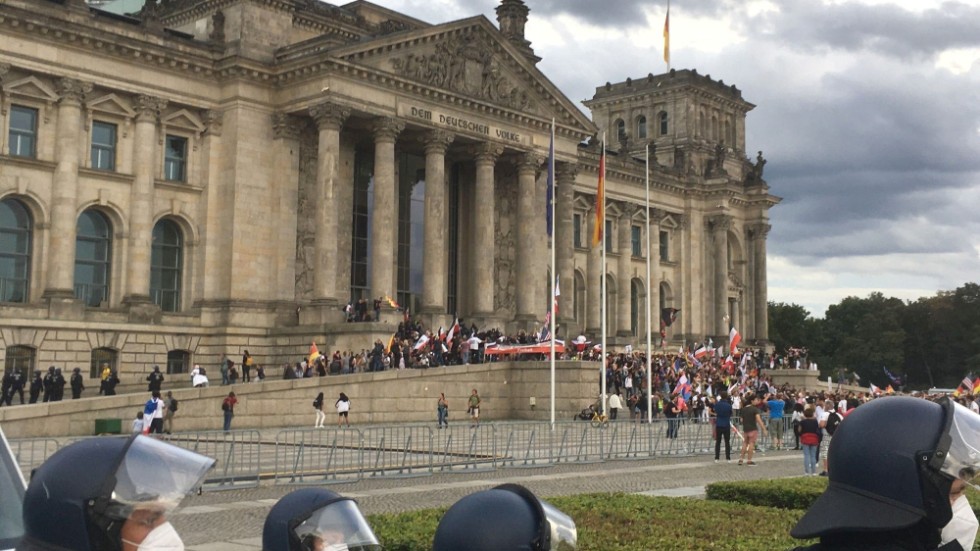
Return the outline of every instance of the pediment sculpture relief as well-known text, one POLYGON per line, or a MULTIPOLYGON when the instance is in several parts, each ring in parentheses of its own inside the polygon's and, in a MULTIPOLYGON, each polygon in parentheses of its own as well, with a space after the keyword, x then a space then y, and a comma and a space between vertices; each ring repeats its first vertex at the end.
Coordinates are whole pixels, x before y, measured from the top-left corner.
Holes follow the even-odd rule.
POLYGON ((392 59, 391 63, 396 73, 437 87, 480 98, 517 110, 527 111, 532 105, 532 100, 526 91, 501 73, 498 57, 493 51, 491 38, 472 32, 445 40, 435 45, 434 51, 429 53, 414 53, 392 59))

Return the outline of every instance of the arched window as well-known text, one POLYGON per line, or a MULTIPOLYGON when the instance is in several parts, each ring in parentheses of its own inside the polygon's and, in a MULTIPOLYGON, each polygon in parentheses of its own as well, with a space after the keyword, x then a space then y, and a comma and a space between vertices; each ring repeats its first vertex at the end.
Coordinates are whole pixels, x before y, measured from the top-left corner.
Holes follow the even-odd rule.
POLYGON ((668 134, 669 127, 668 124, 668 115, 666 111, 661 111, 659 114, 659 132, 662 137, 668 134))
MULTIPOLYGON (((35 349, 27 346, 7 346, 6 351, 4 367, 9 372, 16 370, 20 371, 22 376, 22 381, 30 381, 30 375, 34 369, 35 361, 35 349)), ((25 387, 28 386, 25 382, 25 387)))
POLYGON ((618 119, 615 124, 616 130, 617 140, 621 141, 626 139, 626 124, 622 119, 618 119))
POLYGON ((113 372, 117 372, 118 368, 118 352, 110 348, 97 348, 92 350, 90 364, 90 378, 100 378, 104 367, 108 366, 113 372))
POLYGON ((29 212, 21 202, 13 199, 0 201, 0 302, 27 302, 28 298, 31 261, 31 246, 33 226, 29 212))
POLYGON ((108 300, 108 294, 110 279, 111 243, 111 226, 106 216, 95 210, 87 210, 80 216, 77 224, 74 287, 75 296, 84 302, 86 306, 97 307, 108 300))
POLYGON ((181 300, 181 280, 183 256, 183 238, 180 230, 176 223, 170 220, 162 219, 154 226, 152 237, 151 267, 150 290, 151 298, 164 312, 179 312, 181 300))
POLYGON ((639 139, 647 139, 647 121, 645 115, 640 115, 636 120, 636 134, 639 139))

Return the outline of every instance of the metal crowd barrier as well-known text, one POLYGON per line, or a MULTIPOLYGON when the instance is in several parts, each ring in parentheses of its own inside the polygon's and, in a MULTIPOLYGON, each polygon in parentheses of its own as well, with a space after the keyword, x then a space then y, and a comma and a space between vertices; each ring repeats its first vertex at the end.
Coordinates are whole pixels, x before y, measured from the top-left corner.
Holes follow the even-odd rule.
POLYGON ((59 448, 59 444, 57 440, 52 438, 34 438, 30 439, 10 440, 8 441, 16 462, 19 466, 26 480, 30 479, 31 472, 38 467, 59 448))
POLYGON ((203 491, 246 488, 258 486, 261 476, 262 460, 262 448, 275 444, 261 442, 259 430, 235 430, 233 431, 215 431, 185 432, 169 435, 155 435, 170 443, 217 460, 215 467, 209 472, 202 487, 203 491))
POLYGON ((466 425, 459 423, 445 428, 433 430, 431 427, 427 427, 432 448, 432 468, 441 472, 472 472, 496 470, 501 459, 497 454, 496 426, 492 424, 466 425))
POLYGON ((500 467, 537 468, 554 466, 553 443, 553 434, 550 424, 534 423, 507 423, 494 426, 498 440, 499 462, 500 467))
POLYGON ((364 470, 365 475, 373 477, 402 477, 431 475, 433 471, 433 439, 431 426, 423 425, 396 425, 392 426, 363 428, 364 470))
POLYGON ((363 437, 360 430, 332 428, 328 429, 305 428, 281 430, 277 435, 275 445, 274 478, 275 484, 327 484, 358 481, 363 477, 364 457, 363 437))

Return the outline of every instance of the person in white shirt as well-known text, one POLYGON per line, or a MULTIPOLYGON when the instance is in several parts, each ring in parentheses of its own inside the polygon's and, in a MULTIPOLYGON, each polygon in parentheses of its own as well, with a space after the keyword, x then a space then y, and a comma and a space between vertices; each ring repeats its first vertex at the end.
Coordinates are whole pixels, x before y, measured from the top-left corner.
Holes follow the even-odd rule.
POLYGON ((941 543, 945 545, 955 540, 959 543, 962 549, 967 551, 972 550, 980 524, 971 506, 964 494, 966 484, 963 480, 955 479, 952 484, 950 491, 950 500, 953 514, 951 519, 943 529, 941 533, 941 543))
POLYGON ((474 333, 467 341, 469 347, 470 353, 470 359, 472 363, 480 363, 479 350, 479 346, 483 341, 476 336, 474 333))
POLYGON ((617 420, 618 411, 622 406, 622 402, 620 396, 616 393, 612 393, 608 400, 608 405, 610 413, 609 418, 611 420, 617 420))

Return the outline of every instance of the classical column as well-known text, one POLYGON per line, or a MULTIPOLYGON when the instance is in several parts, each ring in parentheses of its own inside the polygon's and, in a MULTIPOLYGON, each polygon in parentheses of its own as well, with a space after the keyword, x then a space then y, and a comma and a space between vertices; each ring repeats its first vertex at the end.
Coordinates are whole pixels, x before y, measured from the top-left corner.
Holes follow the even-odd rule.
POLYGON ((601 329, 601 284, 603 280, 601 253, 601 244, 593 246, 592 241, 596 225, 603 222, 597 221, 596 211, 594 207, 589 212, 588 216, 589 224, 587 238, 590 247, 588 254, 586 294, 587 296, 586 331, 589 335, 598 336, 601 329))
POLYGON ((45 297, 70 298, 74 296, 73 282, 76 239, 79 149, 81 122, 81 106, 86 94, 92 90, 92 84, 72 79, 64 78, 58 81, 59 100, 57 118, 56 151, 57 164, 53 175, 51 199, 51 225, 47 288, 44 293, 45 297))
POLYGON ((754 247, 754 267, 755 273, 754 286, 755 338, 759 340, 768 340, 768 316, 767 293, 767 249, 766 242, 768 234, 772 226, 764 222, 755 225, 751 228, 754 247))
POLYGON ((395 177, 395 144, 397 136, 404 129, 404 124, 394 118, 384 117, 375 120, 373 126, 375 146, 373 209, 372 218, 371 290, 373 298, 386 297, 396 298, 395 261, 394 254, 397 235, 397 183, 395 177))
POLYGON ((127 277, 127 291, 124 301, 130 304, 146 303, 150 302, 149 292, 150 264, 152 229, 152 211, 155 177, 159 169, 159 160, 156 156, 157 130, 157 122, 161 112, 166 108, 167 100, 146 95, 139 95, 133 105, 137 113, 134 134, 134 176, 131 190, 130 207, 129 254, 127 277))
POLYGON ((272 174, 278 179, 277 184, 280 193, 276 211, 275 222, 278 230, 274 233, 278 244, 278 254, 276 263, 277 283, 278 289, 275 296, 279 300, 291 301, 295 298, 296 254, 296 247, 299 174, 299 132, 304 120, 284 112, 277 112, 272 115, 273 144, 275 164, 272 174))
POLYGON ((338 227, 338 207, 337 198, 339 184, 338 162, 340 145, 340 129, 351 111, 328 101, 311 107, 309 111, 317 126, 318 132, 318 155, 316 189, 317 196, 314 254, 314 272, 313 295, 314 302, 329 307, 337 305, 337 265, 341 260, 337 255, 338 227))
POLYGON ((448 266, 446 230, 447 226, 447 188, 445 170, 446 152, 455 137, 452 133, 440 130, 432 130, 423 137, 426 158, 425 173, 423 268, 422 312, 429 314, 445 314, 446 307, 448 266))
POLYGON ((504 149, 492 143, 484 143, 477 146, 474 151, 476 170, 476 178, 474 194, 473 229, 472 234, 474 243, 471 249, 472 267, 471 271, 473 282, 471 289, 473 301, 473 314, 483 317, 492 316, 494 311, 495 225, 495 163, 504 149))
MULTIPOLYGON (((523 152, 517 160, 518 176, 517 221, 519 238, 517 242, 516 315, 518 322, 531 322, 537 318, 536 309, 540 304, 536 299, 535 286, 540 284, 540 278, 533 275, 537 273, 533 268, 535 263, 534 252, 535 239, 527 238, 545 230, 540 225, 544 223, 540 214, 535 212, 536 202, 536 177, 544 158, 531 152, 523 152)), ((550 267, 550 256, 547 263, 550 267)))
POLYGON ((631 236, 632 218, 635 208, 632 204, 624 204, 618 223, 618 249, 619 257, 617 263, 617 336, 628 337, 632 335, 631 326, 631 279, 632 241, 631 236))
POLYGON ((575 318, 574 291, 574 238, 573 217, 574 185, 578 170, 577 164, 562 162, 556 168, 556 177, 557 183, 555 216, 557 249, 556 253, 557 271, 560 278, 560 285, 565 288, 559 298, 559 314, 558 321, 567 329, 568 324, 575 318))
POLYGON ((727 292, 728 266, 728 232, 732 226, 732 217, 725 215, 716 215, 709 219, 713 242, 714 276, 714 314, 715 318, 708 326, 714 328, 714 335, 728 335, 728 321, 726 317, 728 313, 727 292))

